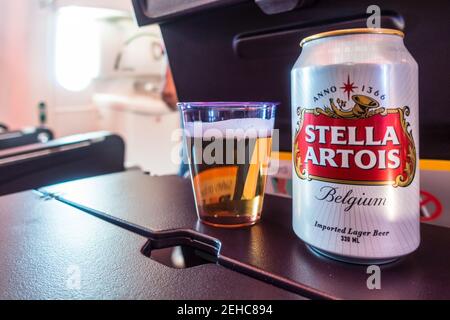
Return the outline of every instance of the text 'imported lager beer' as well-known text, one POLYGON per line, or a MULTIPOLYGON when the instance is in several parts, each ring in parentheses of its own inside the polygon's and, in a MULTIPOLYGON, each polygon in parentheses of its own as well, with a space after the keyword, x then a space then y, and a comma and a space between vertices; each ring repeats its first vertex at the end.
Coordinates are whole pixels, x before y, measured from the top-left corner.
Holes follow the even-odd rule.
MULTIPOLYGON (((217 106, 208 112, 205 106, 202 110, 209 116, 200 121, 185 121, 185 144, 189 161, 192 182, 199 219, 206 224, 223 227, 235 227, 252 225, 260 219, 263 203, 267 174, 272 147, 272 132, 274 124, 273 109, 253 115, 244 108, 240 112, 238 106, 232 107, 221 110, 217 106), (215 111, 217 117, 213 116, 215 111), (253 117, 258 116, 262 118, 253 117)), ((193 109, 186 109, 185 116, 193 109)))
POLYGON ((302 41, 303 50, 292 71, 293 167, 293 224, 296 234, 315 250, 333 258, 354 263, 385 263, 414 251, 420 243, 419 221, 418 120, 418 65, 403 44, 403 33, 397 30, 385 29, 348 29, 328 32, 312 36, 302 41))

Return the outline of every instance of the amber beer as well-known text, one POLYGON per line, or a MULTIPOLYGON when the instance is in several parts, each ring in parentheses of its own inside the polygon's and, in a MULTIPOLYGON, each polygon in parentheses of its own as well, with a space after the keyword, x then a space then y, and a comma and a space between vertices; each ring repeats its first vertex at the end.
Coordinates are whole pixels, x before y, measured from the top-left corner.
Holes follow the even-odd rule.
POLYGON ((403 32, 389 29, 347 29, 318 34, 304 39, 301 44, 303 50, 292 71, 293 166, 293 226, 296 234, 317 252, 339 260, 358 263, 385 263, 414 251, 420 243, 419 226, 418 113, 418 65, 403 44, 403 32))
POLYGON ((206 224, 223 227, 237 227, 251 225, 259 220, 262 209, 268 168, 272 145, 271 128, 274 122, 257 119, 243 119, 238 126, 238 120, 219 121, 220 127, 216 124, 212 127, 205 123, 197 135, 194 128, 188 126, 188 130, 186 140, 192 180, 199 217, 206 224), (248 130, 242 129, 241 123, 256 123, 259 129, 252 129, 248 130))

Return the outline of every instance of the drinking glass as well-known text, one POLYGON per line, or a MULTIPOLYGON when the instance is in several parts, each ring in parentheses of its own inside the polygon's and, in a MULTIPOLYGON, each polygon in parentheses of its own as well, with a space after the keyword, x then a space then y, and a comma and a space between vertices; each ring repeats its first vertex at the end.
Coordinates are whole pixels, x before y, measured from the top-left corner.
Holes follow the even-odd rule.
POLYGON ((179 104, 184 128, 184 141, 190 168, 191 178, 198 217, 203 223, 218 227, 239 227, 252 225, 260 221, 264 197, 267 174, 272 148, 272 137, 277 103, 260 102, 186 102, 179 104))

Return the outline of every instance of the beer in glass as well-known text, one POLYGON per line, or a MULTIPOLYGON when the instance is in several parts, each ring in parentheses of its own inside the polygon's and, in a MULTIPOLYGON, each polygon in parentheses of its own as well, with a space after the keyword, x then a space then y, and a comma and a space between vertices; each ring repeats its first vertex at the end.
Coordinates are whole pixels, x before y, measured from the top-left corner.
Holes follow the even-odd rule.
POLYGON ((185 138, 185 147, 188 157, 192 182, 199 219, 206 224, 222 227, 241 227, 255 224, 261 217, 267 174, 272 147, 272 135, 276 104, 251 102, 245 103, 222 103, 183 103, 179 104, 183 119, 185 138))

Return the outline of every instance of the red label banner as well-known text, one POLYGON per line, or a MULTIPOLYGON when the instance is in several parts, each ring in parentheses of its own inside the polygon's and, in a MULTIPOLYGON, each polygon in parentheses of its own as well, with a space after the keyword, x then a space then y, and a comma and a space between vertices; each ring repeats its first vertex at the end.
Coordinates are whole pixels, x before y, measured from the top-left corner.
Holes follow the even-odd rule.
POLYGON ((318 180, 338 183, 368 185, 390 185, 403 187, 409 185, 414 178, 416 166, 416 151, 412 135, 404 116, 409 114, 409 107, 391 109, 379 108, 357 113, 345 113, 339 111, 330 99, 332 108, 321 109, 310 109, 298 108, 299 119, 297 132, 294 143, 294 164, 298 178, 309 180, 318 180))

